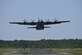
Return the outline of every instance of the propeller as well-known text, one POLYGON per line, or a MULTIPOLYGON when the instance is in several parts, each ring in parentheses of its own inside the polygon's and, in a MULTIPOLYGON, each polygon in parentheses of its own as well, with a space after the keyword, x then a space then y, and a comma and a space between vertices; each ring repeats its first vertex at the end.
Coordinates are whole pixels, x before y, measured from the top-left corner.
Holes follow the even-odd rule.
POLYGON ((38 16, 38 21, 39 23, 40 19, 38 16))
POLYGON ((39 17, 38 18, 39 20, 39 17))
POLYGON ((45 20, 48 22, 50 22, 50 20, 48 19, 45 20))
POLYGON ((59 21, 55 18, 54 20, 53 18, 54 22, 55 22, 59 21))
POLYGON ((31 19, 32 22, 36 21, 32 19, 31 19))
POLYGON ((27 22, 25 18, 23 21, 26 22, 27 22))

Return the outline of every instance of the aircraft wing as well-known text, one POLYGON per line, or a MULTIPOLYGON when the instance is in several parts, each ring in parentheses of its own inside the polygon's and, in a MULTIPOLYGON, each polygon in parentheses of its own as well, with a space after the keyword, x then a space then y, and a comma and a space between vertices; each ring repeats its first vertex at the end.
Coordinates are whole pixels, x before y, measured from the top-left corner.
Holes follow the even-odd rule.
POLYGON ((25 25, 36 25, 38 23, 36 22, 10 22, 10 24, 14 24, 25 25))
POLYGON ((48 22, 44 22, 44 25, 48 25, 55 24, 59 24, 69 22, 71 21, 56 21, 52 22, 50 21, 48 22))
MULTIPOLYGON (((37 25, 39 23, 37 22, 10 22, 10 24, 14 24, 25 25, 37 25)), ((47 22, 41 22, 45 25, 57 24, 69 22, 71 21, 56 21, 52 22, 51 21, 47 22)))

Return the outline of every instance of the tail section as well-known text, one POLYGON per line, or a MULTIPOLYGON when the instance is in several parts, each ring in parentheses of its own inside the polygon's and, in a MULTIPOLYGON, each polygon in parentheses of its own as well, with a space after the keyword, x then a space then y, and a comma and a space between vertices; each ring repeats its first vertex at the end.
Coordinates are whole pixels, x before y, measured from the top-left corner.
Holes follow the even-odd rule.
POLYGON ((33 29, 33 28, 37 30, 44 30, 44 28, 52 28, 48 26, 45 26, 42 28, 38 27, 40 28, 36 27, 29 27, 27 28, 33 29))

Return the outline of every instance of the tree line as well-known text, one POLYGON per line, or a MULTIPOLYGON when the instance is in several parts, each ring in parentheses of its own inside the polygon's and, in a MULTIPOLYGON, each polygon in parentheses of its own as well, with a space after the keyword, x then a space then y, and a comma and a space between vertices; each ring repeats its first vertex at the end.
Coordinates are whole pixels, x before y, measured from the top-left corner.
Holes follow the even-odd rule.
POLYGON ((67 39, 57 40, 47 39, 49 40, 42 39, 40 40, 35 40, 37 41, 29 40, 0 40, 0 48, 82 48, 82 39, 67 39))

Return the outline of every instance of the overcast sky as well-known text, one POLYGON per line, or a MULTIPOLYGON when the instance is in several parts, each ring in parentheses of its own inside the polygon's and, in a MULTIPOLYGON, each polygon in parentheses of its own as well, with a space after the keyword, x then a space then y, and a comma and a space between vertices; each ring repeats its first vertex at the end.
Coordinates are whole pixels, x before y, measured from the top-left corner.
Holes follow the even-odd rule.
POLYGON ((82 0, 0 0, 0 39, 5 40, 16 40, 14 39, 21 40, 33 40, 48 39, 70 39, 68 38, 72 39, 70 38, 74 39, 77 38, 82 39, 82 0), (52 28, 42 30, 30 29, 26 28, 30 26, 27 25, 25 26, 17 25, 13 25, 8 23, 11 21, 21 21, 21 23, 24 19, 28 19, 26 20, 31 21, 31 19, 33 19, 37 21, 39 16, 41 20, 42 18, 45 22, 46 19, 50 19, 52 22, 54 18, 55 20, 55 18, 60 21, 63 20, 63 21, 65 20, 69 20, 72 22, 59 24, 54 25, 50 25, 51 27, 52 28))

